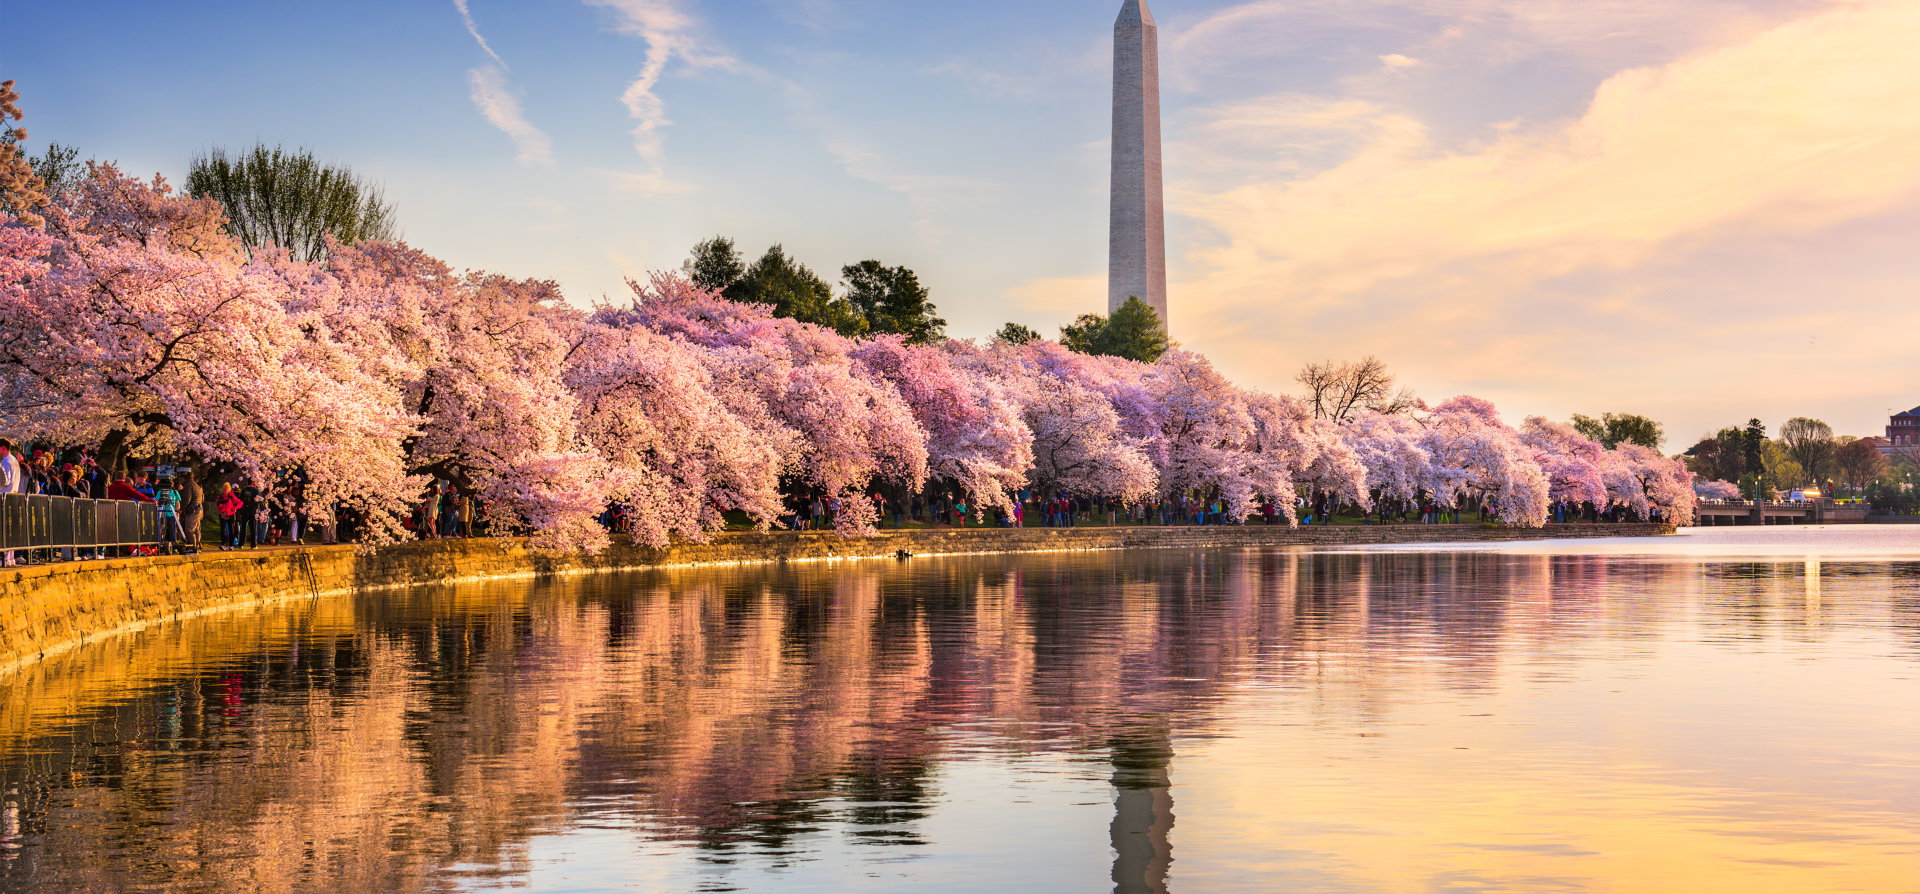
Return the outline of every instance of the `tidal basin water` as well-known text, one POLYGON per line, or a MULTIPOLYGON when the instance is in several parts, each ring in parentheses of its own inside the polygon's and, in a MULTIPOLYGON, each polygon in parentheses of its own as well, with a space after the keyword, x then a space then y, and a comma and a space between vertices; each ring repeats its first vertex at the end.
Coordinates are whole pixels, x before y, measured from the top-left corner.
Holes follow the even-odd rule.
POLYGON ((341 597, 207 618, 104 641, 0 681, 0 888, 9 891, 1593 891, 1920 892, 1920 527, 1704 530, 1677 538, 1433 550, 1141 552, 926 559, 660 572, 341 597))

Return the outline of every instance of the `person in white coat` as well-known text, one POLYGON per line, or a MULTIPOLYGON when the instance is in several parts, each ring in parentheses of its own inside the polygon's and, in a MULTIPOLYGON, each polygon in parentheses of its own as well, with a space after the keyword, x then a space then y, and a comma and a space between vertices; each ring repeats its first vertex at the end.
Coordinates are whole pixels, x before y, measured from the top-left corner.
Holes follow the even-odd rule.
MULTIPOLYGON (((0 494, 25 493, 25 477, 24 470, 18 458, 14 455, 12 442, 0 437, 0 494)), ((16 564, 14 551, 8 550, 0 559, 0 563, 10 567, 16 564)))

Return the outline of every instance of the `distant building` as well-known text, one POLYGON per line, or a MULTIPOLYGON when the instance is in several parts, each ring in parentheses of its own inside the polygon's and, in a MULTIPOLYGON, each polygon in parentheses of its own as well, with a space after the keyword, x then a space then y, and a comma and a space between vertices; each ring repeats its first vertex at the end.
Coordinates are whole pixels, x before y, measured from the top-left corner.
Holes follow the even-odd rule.
POLYGON ((1893 450, 1920 447, 1920 407, 1916 408, 1892 417, 1886 432, 1886 439, 1893 450))

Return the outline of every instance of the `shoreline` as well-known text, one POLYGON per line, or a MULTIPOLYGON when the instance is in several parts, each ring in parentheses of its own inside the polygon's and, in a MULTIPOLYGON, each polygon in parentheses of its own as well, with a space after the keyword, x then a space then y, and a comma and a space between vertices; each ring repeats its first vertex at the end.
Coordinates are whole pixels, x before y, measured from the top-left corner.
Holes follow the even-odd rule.
POLYGON ((611 573, 637 570, 932 557, 1125 550, 1447 544, 1664 536, 1676 530, 1663 524, 1578 524, 1525 529, 1474 526, 1186 527, 973 528, 884 531, 868 538, 846 539, 827 532, 734 532, 718 534, 708 543, 677 542, 663 549, 620 543, 600 555, 567 554, 531 549, 522 539, 424 540, 361 552, 354 546, 293 546, 181 556, 146 557, 9 568, 0 574, 0 679, 11 678, 27 667, 88 643, 203 616, 268 607, 283 602, 434 585, 611 573))

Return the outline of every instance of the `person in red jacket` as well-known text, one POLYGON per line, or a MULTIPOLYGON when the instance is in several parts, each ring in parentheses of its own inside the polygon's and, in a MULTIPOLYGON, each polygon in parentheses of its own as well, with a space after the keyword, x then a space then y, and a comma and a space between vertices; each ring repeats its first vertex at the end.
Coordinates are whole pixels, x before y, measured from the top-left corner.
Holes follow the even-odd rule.
MULTIPOLYGON (((153 498, 141 492, 130 483, 124 470, 119 470, 114 473, 113 479, 107 489, 106 499, 110 500, 155 503, 153 498)), ((135 547, 122 547, 115 550, 123 555, 135 555, 135 547)))
POLYGON ((107 499, 155 503, 155 499, 143 493, 134 487, 128 480, 125 471, 117 471, 107 490, 107 499))
POLYGON ((222 551, 238 548, 241 535, 241 525, 239 514, 245 503, 230 481, 222 484, 222 493, 215 505, 222 521, 222 551))

